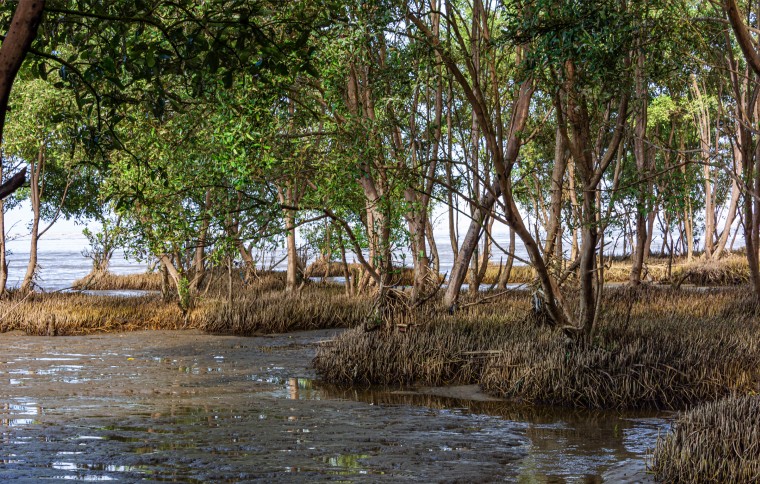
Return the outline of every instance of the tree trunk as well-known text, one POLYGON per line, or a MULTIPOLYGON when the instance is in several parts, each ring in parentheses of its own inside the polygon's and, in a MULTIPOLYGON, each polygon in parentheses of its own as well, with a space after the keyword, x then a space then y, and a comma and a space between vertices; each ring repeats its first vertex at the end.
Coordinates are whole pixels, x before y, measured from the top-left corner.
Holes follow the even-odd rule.
POLYGON ((432 223, 428 217, 427 222, 427 226, 426 235, 430 249, 432 265, 432 268, 435 274, 436 278, 439 276, 440 270, 440 258, 436 242, 434 236, 432 223))
POLYGON ((293 291, 297 289, 299 281, 298 280, 298 256, 296 243, 295 224, 295 217, 292 210, 287 210, 285 216, 287 236, 287 264, 286 287, 286 291, 293 291))
POLYGON ((647 227, 648 203, 647 197, 650 192, 651 183, 646 180, 649 164, 646 137, 648 98, 648 86, 645 78, 644 67, 645 56, 641 49, 637 56, 637 62, 635 72, 636 93, 638 104, 638 115, 636 119, 634 135, 634 151, 638 178, 636 212, 636 241, 629 281, 632 286, 636 286, 640 284, 648 237, 647 227))
MULTIPOLYGON (((652 249, 651 249, 654 237, 654 224, 657 217, 658 212, 659 208, 658 203, 654 203, 656 204, 649 210, 647 217, 647 239, 645 244, 644 253, 644 261, 646 262, 652 254, 652 249)), ((663 244, 666 242, 663 236, 663 244)), ((662 253, 662 246, 660 251, 662 253)), ((651 184, 650 187, 651 190, 651 184)))
POLYGON ((200 285, 205 275, 205 252, 210 222, 211 198, 211 190, 206 190, 202 216, 202 222, 193 260, 193 272, 194 272, 192 284, 195 288, 200 285))
POLYGON ((584 215, 579 269, 580 275, 580 310, 581 314, 580 321, 584 336, 590 336, 594 325, 596 309, 596 296, 595 291, 597 236, 596 218, 594 209, 595 201, 595 190, 585 190, 583 204, 583 211, 584 215))
POLYGON ((35 37, 44 12, 45 0, 19 0, 6 36, 0 47, 0 140, 2 140, 3 131, 9 99, 13 83, 27 53, 35 37))
POLYGON ((423 293, 429 267, 429 259, 427 255, 426 244, 426 226, 427 214, 417 211, 408 216, 408 223, 412 239, 412 244, 414 271, 414 278, 411 297, 412 303, 417 301, 423 293), (419 219, 423 216, 423 220, 419 219))
POLYGON ((33 160, 30 165, 31 170, 30 181, 30 195, 33 212, 33 221, 31 233, 30 248, 30 255, 25 275, 21 287, 23 294, 32 291, 34 279, 37 267, 37 251, 39 236, 39 228, 41 205, 41 199, 43 187, 41 178, 44 170, 45 155, 44 154, 44 143, 40 143, 36 164, 33 160))
MULTIPOLYGON (((8 273, 6 249, 5 221, 4 218, 4 200, 0 200, 0 296, 5 295, 7 283, 8 273)), ((2 179, 3 172, 1 160, 0 163, 0 179, 2 179)))
MULTIPOLYGON (((735 219, 737 211, 739 199, 741 195, 740 189, 736 181, 733 181, 732 186, 730 203, 724 227, 716 245, 714 255, 715 259, 720 258, 726 248, 730 234, 732 225, 735 219)), ((741 168, 739 168, 739 173, 741 173, 741 168)))
POLYGON ((567 146, 559 128, 557 128, 555 136, 555 157, 551 183, 551 200, 550 204, 551 208, 550 217, 547 230, 547 236, 544 251, 546 257, 551 258, 555 253, 555 248, 561 244, 560 235, 563 195, 562 189, 568 163, 567 150, 567 146))
POLYGON ((478 204, 479 210, 476 217, 471 220, 469 227, 458 253, 454 261, 449 279, 448 285, 444 294, 443 303, 445 307, 452 308, 457 302, 462 286, 467 274, 472 256, 478 245, 483 221, 488 213, 492 210, 497 198, 501 196, 501 188, 498 181, 493 183, 490 189, 481 199, 478 204))
POLYGON ((710 165, 710 119, 709 110, 705 103, 695 75, 691 75, 691 86, 697 102, 696 120, 699 128, 700 151, 701 159, 703 166, 705 210, 705 239, 704 243, 705 257, 712 258, 714 247, 715 221, 715 212, 713 204, 713 195, 710 165))
POLYGON ((508 283, 510 278, 514 262, 514 254, 516 247, 516 238, 515 231, 510 229, 510 233, 509 252, 506 265, 500 276, 498 283, 498 289, 506 289, 508 283))

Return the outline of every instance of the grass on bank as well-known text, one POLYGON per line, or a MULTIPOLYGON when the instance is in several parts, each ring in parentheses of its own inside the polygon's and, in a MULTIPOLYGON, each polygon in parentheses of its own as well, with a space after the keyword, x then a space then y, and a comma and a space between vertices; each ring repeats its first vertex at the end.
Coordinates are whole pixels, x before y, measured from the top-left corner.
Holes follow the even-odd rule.
POLYGON ((338 383, 408 385, 480 384, 489 394, 525 402, 588 408, 636 408, 681 409, 699 402, 713 400, 734 392, 745 393, 760 390, 760 343, 757 305, 741 290, 683 291, 650 288, 638 291, 610 290, 605 298, 605 311, 593 342, 586 345, 571 343, 562 332, 537 326, 530 321, 529 294, 513 293, 488 306, 477 306, 452 318, 439 314, 430 314, 425 323, 405 333, 366 332, 360 328, 344 332, 332 345, 320 348, 314 361, 318 373, 327 381, 338 383))
POLYGON ((119 275, 108 272, 98 272, 89 274, 82 278, 77 280, 72 284, 72 288, 78 290, 135 290, 160 291, 162 286, 162 274, 159 272, 151 272, 123 275, 119 275))
MULTIPOLYGON (((733 254, 714 261, 696 257, 690 261, 683 257, 675 258, 672 263, 669 277, 668 272, 669 258, 662 258, 650 257, 646 263, 642 275, 643 280, 657 284, 689 284, 701 286, 735 286, 749 283, 749 271, 746 257, 740 254, 733 254)), ((604 278, 607 283, 629 283, 631 268, 631 259, 612 260, 605 267, 604 278)), ((529 266, 514 266, 510 273, 509 283, 530 283, 537 277, 534 269, 529 266)), ((493 284, 497 281, 500 269, 498 264, 489 264, 483 282, 486 286, 493 284)))
POLYGON ((718 401, 705 403, 679 415, 667 436, 659 439, 654 451, 650 467, 658 481, 677 483, 710 482, 719 483, 752 483, 760 481, 760 395, 732 396, 718 401))
MULTIPOLYGON (((707 260, 701 257, 695 257, 690 261, 683 257, 674 258, 672 262, 666 257, 650 257, 645 264, 641 279, 651 283, 676 285, 687 284, 702 286, 735 286, 750 283, 747 259, 743 254, 732 254, 717 260, 707 260), (668 264, 672 264, 669 273, 668 264)), ((605 281, 611 283, 629 283, 631 267, 631 258, 613 260, 605 266, 605 281)), ((306 274, 311 277, 344 277, 343 266, 340 262, 330 262, 329 266, 324 260, 318 260, 307 267, 306 274)), ((532 266, 514 265, 510 272, 509 283, 532 283, 536 278, 536 273, 532 266)), ((502 270, 498 264, 489 263, 482 282, 485 287, 496 284, 502 270)), ((412 268, 397 268, 394 283, 403 286, 413 285, 414 274, 412 268)), ((358 279, 363 274, 361 264, 354 263, 347 265, 352 278, 358 279)), ((464 282, 470 283, 469 274, 464 282)))
POLYGON ((19 330, 31 335, 50 336, 77 335, 104 332, 114 332, 155 329, 180 329, 184 323, 182 315, 176 303, 166 303, 156 296, 134 297, 130 298, 86 295, 74 293, 37 293, 27 297, 17 294, 0 300, 0 332, 19 330))
MULTIPOLYGON (((344 295, 342 287, 335 285, 308 284, 296 293, 285 293, 284 273, 261 273, 244 288, 235 280, 234 296, 231 307, 227 299, 227 282, 222 277, 212 278, 209 290, 203 290, 189 313, 185 317, 174 300, 166 301, 154 294, 138 297, 120 297, 87 295, 78 293, 33 293, 27 296, 15 292, 0 301, 0 332, 19 330, 31 335, 78 335, 105 332, 192 328, 215 334, 233 334, 246 336, 300 330, 355 326, 363 322, 371 307, 371 299, 359 297, 350 298, 344 295)), ((124 282, 113 286, 100 286, 106 289, 131 287, 124 282)), ((114 276, 112 280, 122 278, 135 281, 132 276, 114 276)))

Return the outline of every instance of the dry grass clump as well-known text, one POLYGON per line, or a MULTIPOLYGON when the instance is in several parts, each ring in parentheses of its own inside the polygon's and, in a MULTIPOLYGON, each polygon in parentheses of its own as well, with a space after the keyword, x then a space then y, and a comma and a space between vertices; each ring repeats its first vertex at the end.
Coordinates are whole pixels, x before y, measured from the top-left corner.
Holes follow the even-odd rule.
POLYGON ((663 439, 659 439, 652 458, 651 469, 658 480, 665 482, 681 482, 748 483, 760 481, 760 395, 734 396, 701 405, 680 415, 674 424, 671 432, 663 439))
POLYGON ((610 291, 605 299, 607 312, 591 343, 577 344, 568 341, 560 332, 537 328, 526 328, 522 338, 508 342, 483 374, 482 386, 490 393, 531 402, 593 408, 643 408, 678 409, 703 401, 713 400, 734 392, 745 393, 760 389, 760 341, 756 336, 759 329, 757 306, 739 291, 703 292, 676 292, 652 288, 637 291, 623 290, 610 291))
MULTIPOLYGON (((329 262, 321 258, 308 265, 305 271, 305 277, 344 277, 344 267, 341 262, 333 261, 329 262)), ((360 263, 348 263, 348 269, 352 276, 356 277, 362 270, 360 263)))
POLYGON ((367 331, 360 327, 343 333, 330 345, 320 348, 313 362, 319 374, 327 381, 346 384, 358 384, 405 385, 414 383, 425 385, 466 384, 476 383, 482 371, 483 358, 468 357, 466 353, 480 350, 505 336, 496 324, 479 324, 452 322, 438 324, 425 326, 406 333, 396 331, 384 333, 367 331))
MULTIPOLYGON (((613 261, 605 270, 604 276, 606 282, 619 283, 625 283, 629 281, 631 269, 631 265, 629 261, 613 261)), ((661 281, 666 277, 667 271, 666 261, 656 260, 652 260, 647 264, 643 274, 643 279, 650 281, 657 282, 661 281)), ((528 265, 517 265, 512 267, 508 283, 530 283, 534 281, 537 276, 533 267, 528 265)), ((499 274, 499 265, 491 263, 488 267, 482 284, 492 284, 497 282, 499 274)))
MULTIPOLYGON (((305 277, 344 277, 343 267, 342 263, 333 261, 328 263, 322 259, 318 259, 308 266, 305 272, 305 277)), ((395 267, 392 273, 391 282, 393 286, 411 286, 414 282, 414 269, 409 267, 395 267)), ((360 279, 364 273, 364 269, 360 263, 350 263, 348 267, 351 277, 355 279, 360 279)))
MULTIPOLYGON (((536 273, 532 266, 524 265, 514 265, 511 269, 508 283, 530 283, 536 279, 536 273)), ((497 283, 500 276, 500 264, 489 263, 484 276, 482 283, 487 285, 491 285, 497 283)), ((468 272, 467 280, 468 284, 470 281, 470 275, 468 272)), ((502 271, 506 269, 501 269, 502 271)))
MULTIPOLYGON (((285 293, 285 274, 276 272, 260 272, 244 283, 240 277, 233 277, 233 303, 228 304, 229 274, 209 273, 208 286, 200 289, 193 307, 184 316, 176 301, 164 301, 160 296, 128 297, 97 296, 78 293, 33 293, 25 297, 19 293, 0 300, 0 332, 20 330, 32 335, 69 335, 138 330, 195 328, 214 333, 249 335, 310 329, 354 326, 364 321, 370 310, 372 301, 368 298, 346 297, 343 287, 336 285, 307 286, 294 293, 285 293)), ((126 286, 110 284, 129 276, 116 276, 108 281, 107 288, 126 286)))
POLYGON ((591 343, 572 342, 561 332, 529 323, 525 317, 529 304, 529 294, 507 296, 492 306, 477 306, 448 320, 436 317, 406 333, 367 333, 359 329, 342 334, 333 345, 320 349, 314 362, 318 372, 328 381, 341 383, 394 384, 420 383, 430 385, 477 382, 490 394, 526 402, 590 408, 643 408, 676 409, 736 392, 745 393, 760 390, 760 341, 756 336, 759 329, 756 304, 746 299, 740 291, 680 292, 652 288, 637 291, 611 290, 605 298, 606 311, 591 343))
POLYGON ((316 369, 325 381, 336 383, 402 385, 414 383, 426 385, 469 384, 478 382, 488 353, 483 352, 514 336, 510 329, 518 326, 504 326, 505 321, 514 320, 527 312, 529 302, 526 297, 507 296, 501 300, 502 306, 480 306, 477 312, 453 319, 437 313, 424 315, 426 324, 410 327, 406 332, 392 331, 367 331, 361 327, 343 333, 330 344, 320 347, 313 362, 316 369))
MULTIPOLYGON (((688 261, 684 258, 677 258, 672 261, 671 274, 668 278, 668 269, 669 259, 664 257, 650 257, 645 264, 642 274, 642 280, 657 283, 667 283, 672 282, 678 284, 686 283, 702 286, 735 286, 749 283, 749 273, 746 257, 739 254, 734 254, 717 260, 707 260, 700 258, 688 261)), ((604 278, 607 283, 626 283, 630 280, 631 264, 630 258, 614 259, 605 267, 604 278)), ((509 282, 516 283, 530 283, 536 278, 535 272, 531 266, 514 266, 510 275, 509 282)), ((496 282, 499 271, 499 265, 491 263, 487 268, 483 283, 492 284, 496 282)))
POLYGON ((121 297, 93 296, 74 293, 56 293, 52 294, 37 294, 24 298, 19 296, 0 300, 0 332, 19 330, 31 335, 77 335, 101 332, 116 332, 151 329, 180 329, 184 323, 181 312, 175 303, 164 303, 156 296, 134 297, 121 297))
POLYGON ((25 297, 19 293, 0 301, 0 332, 19 330, 31 335, 76 335, 103 332, 118 332, 135 330, 197 328, 212 333, 248 335, 311 329, 355 326, 364 321, 373 303, 369 298, 346 297, 341 286, 306 287, 295 293, 284 293, 284 277, 273 272, 252 279, 245 289, 234 288, 234 297, 231 308, 227 301, 225 285, 213 283, 207 292, 203 293, 188 314, 184 316, 175 300, 167 302, 157 295, 134 297, 95 296, 77 293, 34 293, 25 297))
POLYGON ((296 293, 286 293, 282 291, 250 291, 233 300, 231 306, 225 299, 208 299, 200 303, 192 312, 189 320, 191 325, 209 333, 247 335, 315 329, 356 326, 365 320, 371 306, 371 300, 367 298, 347 297, 340 286, 315 288, 307 287, 296 293))
POLYGON ((119 275, 108 272, 99 272, 89 274, 82 278, 75 281, 72 286, 76 290, 146 290, 157 291, 161 290, 162 276, 160 272, 148 272, 135 274, 119 275))
MULTIPOLYGON (((74 282, 72 288, 79 290, 142 290, 161 291, 163 275, 159 272, 150 272, 123 275, 106 272, 92 273, 74 282)), ((233 291, 237 293, 244 290, 263 291, 283 290, 285 286, 285 273, 280 271, 259 271, 246 275, 242 269, 235 269, 232 274, 233 291)), ((213 269, 206 272, 197 289, 206 295, 222 295, 227 293, 229 289, 229 275, 226 269, 213 269)), ((176 292, 170 279, 170 293, 176 292)))
MULTIPOLYGON (((626 283, 630 281, 631 265, 631 261, 630 260, 618 261, 613 260, 605 269, 604 274, 604 278, 606 282, 617 283, 626 283)), ((659 259, 651 258, 646 262, 642 272, 642 280, 652 282, 660 282, 667 279, 667 259, 659 259)))
MULTIPOLYGON (((242 269, 235 269, 232 273, 232 289, 234 295, 265 292, 284 291, 286 284, 286 273, 281 271, 257 271, 246 275, 242 269)), ((197 290, 197 294, 204 298, 221 298, 226 299, 230 289, 230 275, 226 269, 215 269, 207 271, 197 290)), ((173 284, 171 290, 174 291, 173 284)))
POLYGON ((748 263, 745 257, 734 255, 718 260, 707 260, 701 259, 686 263, 673 270, 672 280, 677 283, 686 282, 701 286, 733 286, 747 284, 750 282, 748 263))

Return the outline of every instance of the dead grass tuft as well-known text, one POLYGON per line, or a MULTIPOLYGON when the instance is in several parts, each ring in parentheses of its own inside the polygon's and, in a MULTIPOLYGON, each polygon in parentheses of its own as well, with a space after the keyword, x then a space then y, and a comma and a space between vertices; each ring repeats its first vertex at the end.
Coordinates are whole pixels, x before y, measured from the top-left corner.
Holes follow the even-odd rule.
POLYGON ((733 286, 747 284, 750 282, 748 263, 745 257, 734 255, 718 260, 695 260, 690 263, 686 263, 673 270, 673 282, 677 284, 685 282, 701 286, 733 286))
MULTIPOLYGON (((684 258, 678 258, 673 261, 670 278, 668 275, 668 258, 660 258, 650 257, 646 263, 642 275, 642 279, 649 282, 662 284, 671 283, 678 285, 685 283, 700 286, 735 286, 749 283, 749 272, 746 257, 739 254, 735 254, 716 260, 707 260, 699 258, 688 261, 684 258)), ((631 259, 615 259, 606 266, 604 276, 607 283, 625 283, 629 282, 631 267, 631 259)), ((531 266, 513 266, 509 282, 514 283, 531 283, 536 277, 535 272, 531 266)), ((497 264, 489 264, 483 283, 488 284, 494 284, 500 268, 497 264)))
POLYGON ((119 275, 107 272, 92 273, 75 281, 72 286, 76 290, 142 290, 161 291, 162 275, 158 272, 148 272, 135 274, 119 275))
POLYGON ((663 439, 659 439, 653 454, 651 469, 660 482, 760 482, 760 396, 733 396, 714 402, 703 404, 680 415, 674 424, 670 433, 663 439))
POLYGON ((364 321, 371 307, 371 300, 367 298, 347 297, 340 286, 330 287, 307 287, 296 293, 286 293, 282 291, 249 291, 240 297, 233 300, 231 306, 224 299, 208 299, 199 303, 190 316, 191 325, 209 333, 247 335, 266 333, 277 333, 301 330, 357 326, 364 321))
POLYGON ((659 288, 609 291, 605 298, 607 310, 592 342, 584 344, 572 342, 560 332, 528 323, 529 294, 508 295, 492 306, 473 306, 469 312, 449 319, 434 318, 406 333, 367 333, 358 329, 343 334, 330 346, 320 349, 314 362, 318 372, 328 381, 339 383, 390 384, 420 383, 430 385, 480 383, 487 393, 524 402, 591 408, 642 408, 677 409, 737 392, 746 393, 760 389, 760 341, 756 337, 759 326, 757 305, 737 290, 677 292, 659 288))
POLYGON ((164 330, 182 328, 184 323, 181 313, 176 304, 163 302, 157 296, 129 297, 93 296, 74 293, 64 293, 42 294, 37 293, 25 298, 21 296, 0 300, 0 333, 19 329, 30 335, 55 336, 90 334, 100 332, 118 332, 149 329, 164 330))

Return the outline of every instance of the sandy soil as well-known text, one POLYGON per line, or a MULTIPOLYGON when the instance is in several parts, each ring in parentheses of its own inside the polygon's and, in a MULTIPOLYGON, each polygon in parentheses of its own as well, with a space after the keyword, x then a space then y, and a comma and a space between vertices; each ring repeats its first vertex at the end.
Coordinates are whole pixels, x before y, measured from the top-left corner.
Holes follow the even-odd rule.
POLYGON ((9 333, 0 335, 0 479, 34 482, 44 479, 205 482, 291 482, 323 480, 400 482, 512 481, 531 482, 637 482, 645 480, 643 456, 667 422, 659 417, 519 408, 481 394, 476 387, 375 390, 340 389, 316 382, 309 363, 319 342, 334 337, 334 330, 255 338, 209 336, 195 331, 110 334, 79 337, 33 337, 9 333))

